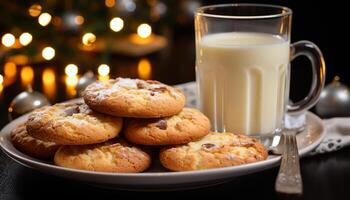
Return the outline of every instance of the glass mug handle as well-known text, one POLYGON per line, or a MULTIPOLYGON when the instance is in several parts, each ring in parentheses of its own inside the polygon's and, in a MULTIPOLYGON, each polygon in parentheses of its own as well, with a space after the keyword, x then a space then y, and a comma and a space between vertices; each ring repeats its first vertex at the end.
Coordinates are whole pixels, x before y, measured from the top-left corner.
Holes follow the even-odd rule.
POLYGON ((299 41, 292 44, 291 47, 291 62, 295 58, 299 56, 305 56, 311 61, 312 71, 312 82, 310 90, 308 94, 305 98, 298 102, 294 103, 290 103, 287 107, 287 112, 291 114, 296 114, 304 111, 310 108, 316 104, 318 100, 325 83, 325 62, 322 53, 318 47, 313 43, 309 41, 299 41))

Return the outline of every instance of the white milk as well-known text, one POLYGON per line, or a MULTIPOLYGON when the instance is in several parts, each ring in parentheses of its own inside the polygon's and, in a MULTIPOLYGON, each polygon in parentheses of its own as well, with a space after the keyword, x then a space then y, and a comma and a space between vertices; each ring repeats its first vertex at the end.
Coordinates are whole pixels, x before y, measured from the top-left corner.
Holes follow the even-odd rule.
POLYGON ((212 129, 218 131, 227 131, 249 135, 260 135, 262 136, 273 133, 276 129, 281 127, 285 104, 285 100, 288 98, 289 76, 288 68, 289 64, 289 42, 277 36, 260 33, 227 33, 215 34, 203 37, 201 41, 197 44, 197 51, 196 76, 200 86, 199 91, 201 109, 210 119, 212 123, 212 129))

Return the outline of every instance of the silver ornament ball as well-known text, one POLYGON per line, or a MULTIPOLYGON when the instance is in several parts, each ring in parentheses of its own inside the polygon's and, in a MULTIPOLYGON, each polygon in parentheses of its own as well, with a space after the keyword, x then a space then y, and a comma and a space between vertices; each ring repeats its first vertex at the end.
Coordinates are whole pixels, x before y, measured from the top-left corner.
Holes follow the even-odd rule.
POLYGON ((43 106, 50 105, 50 103, 46 97, 42 94, 38 92, 34 91, 33 91, 31 87, 28 87, 27 91, 24 91, 19 94, 14 98, 10 104, 10 107, 8 108, 9 116, 8 114, 9 118, 10 121, 18 117, 35 109, 43 106))
POLYGON ((316 112, 321 116, 326 118, 331 117, 341 117, 350 116, 350 88, 339 81, 339 77, 335 77, 332 83, 331 83, 324 88, 324 89, 321 93, 320 98, 316 106, 316 112))
POLYGON ((97 78, 95 77, 93 72, 91 71, 89 71, 85 73, 79 80, 76 87, 76 90, 79 95, 80 96, 81 96, 83 91, 84 91, 86 87, 97 80, 97 78))

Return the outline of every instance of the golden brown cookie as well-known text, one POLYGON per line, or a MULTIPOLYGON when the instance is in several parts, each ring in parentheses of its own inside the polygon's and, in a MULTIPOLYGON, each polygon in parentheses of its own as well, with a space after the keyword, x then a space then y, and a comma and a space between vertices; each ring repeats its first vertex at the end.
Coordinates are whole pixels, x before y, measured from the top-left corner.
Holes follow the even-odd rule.
POLYGON ((46 159, 44 160, 52 159, 55 153, 59 146, 59 145, 56 144, 52 142, 47 142, 37 139, 34 138, 27 133, 25 124, 20 124, 19 126, 12 130, 11 134, 10 135, 12 143, 17 149, 30 156, 40 159, 46 159))
POLYGON ((56 152, 54 160, 56 165, 64 167, 85 170, 105 172, 126 172, 133 173, 145 171, 149 167, 151 163, 151 158, 149 154, 145 151, 138 147, 132 146, 125 141, 119 140, 117 141, 110 141, 103 143, 91 145, 71 146, 63 146, 56 152))
POLYGON ((203 169, 216 168, 240 165, 248 163, 251 163, 267 159, 268 153, 265 147, 259 142, 256 139, 245 136, 226 132, 224 133, 212 132, 199 141, 177 146, 163 148, 160 153, 160 160, 163 166, 170 170, 177 171, 199 170, 203 169))
POLYGON ((146 81, 137 79, 122 78, 118 78, 104 82, 96 82, 88 86, 84 91, 83 96, 86 103, 93 109, 100 112, 116 116, 125 117, 148 118, 154 118, 171 116, 180 112, 184 106, 185 101, 185 97, 180 90, 161 83, 157 81, 149 80, 146 81))
POLYGON ((48 106, 35 110, 29 115, 27 123, 27 130, 30 135, 36 138, 46 141, 55 142, 56 144, 67 145, 78 145, 91 144, 103 142, 115 137, 117 137, 122 127, 122 118, 105 115, 92 111, 85 103, 60 103, 52 106, 48 106))
POLYGON ((150 119, 145 119, 129 118, 125 120, 124 132, 124 136, 130 141, 137 144, 148 145, 167 145, 184 144, 189 142, 198 140, 208 134, 210 129, 210 123, 208 118, 198 110, 191 108, 185 108, 178 114, 170 117, 150 119))

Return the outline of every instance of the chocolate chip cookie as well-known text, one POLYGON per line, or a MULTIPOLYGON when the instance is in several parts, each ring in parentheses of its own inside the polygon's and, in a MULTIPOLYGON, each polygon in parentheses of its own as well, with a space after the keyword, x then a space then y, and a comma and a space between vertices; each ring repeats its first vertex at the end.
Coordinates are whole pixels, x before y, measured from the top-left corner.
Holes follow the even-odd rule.
POLYGON ((191 108, 184 108, 180 113, 170 117, 159 118, 153 119, 143 119, 129 118, 125 120, 124 132, 124 136, 130 141, 137 144, 148 145, 169 145, 182 144, 198 140, 208 134, 210 129, 210 123, 208 118, 198 110, 191 108))
POLYGON ((27 123, 27 130, 30 135, 41 140, 48 141, 63 145, 76 145, 91 144, 103 142, 115 137, 118 135, 122 127, 122 118, 105 115, 95 112, 89 108, 86 104, 81 102, 82 103, 61 103, 41 108, 34 111, 29 115, 27 123))
POLYGON ((71 146, 63 146, 56 152, 54 160, 55 164, 64 167, 85 170, 105 172, 127 172, 132 173, 141 172, 145 170, 150 166, 151 162, 151 158, 149 154, 142 149, 138 147, 132 146, 125 141, 119 140, 115 141, 109 141, 104 143, 91 145, 71 146))
POLYGON ((157 81, 149 80, 146 81, 137 79, 122 78, 118 78, 104 82, 96 82, 88 86, 83 93, 84 101, 94 110, 107 114, 123 117, 148 118, 155 118, 171 116, 180 112, 184 106, 185 101, 185 97, 180 90, 161 83, 157 81))
POLYGON ((27 133, 25 124, 20 124, 19 126, 12 130, 11 134, 10 135, 12 143, 17 149, 24 153, 28 155, 39 159, 43 159, 47 160, 52 159, 55 153, 59 146, 59 145, 56 144, 52 142, 47 142, 34 138, 27 133))
POLYGON ((265 147, 259 142, 256 139, 245 136, 226 132, 224 133, 212 132, 199 141, 191 142, 187 144, 163 148, 160 153, 160 160, 163 166, 170 170, 175 171, 202 170, 203 169, 216 168, 240 165, 248 163, 251 163, 267 159, 268 153, 265 147))

